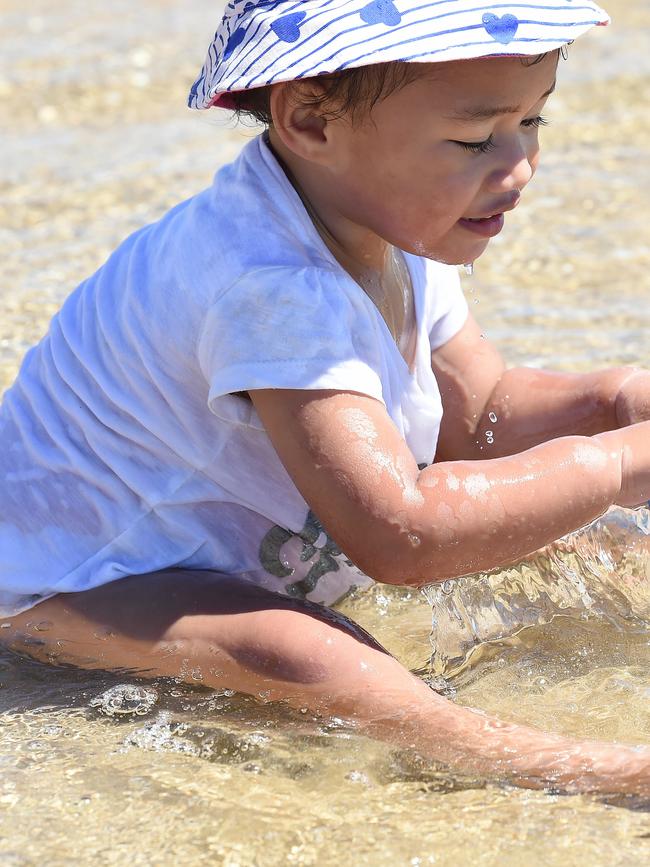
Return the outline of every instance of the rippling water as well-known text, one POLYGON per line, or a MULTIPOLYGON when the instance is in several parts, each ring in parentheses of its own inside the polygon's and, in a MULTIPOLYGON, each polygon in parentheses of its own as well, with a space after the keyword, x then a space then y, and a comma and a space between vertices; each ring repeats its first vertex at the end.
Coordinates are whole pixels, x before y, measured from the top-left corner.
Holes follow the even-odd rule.
MULTIPOLYGON (((377 865, 477 864, 624 865, 645 863, 650 831, 645 804, 581 797, 563 798, 450 777, 413 755, 371 742, 345 727, 224 693, 166 683, 146 684, 114 676, 46 667, 0 654, 0 865, 74 864, 377 865)), ((88 3, 3 0, 0 11, 3 40, 0 74, 0 262, 0 391, 11 382, 24 350, 40 336, 61 300, 125 235, 208 183, 215 167, 235 155, 247 133, 184 109, 185 96, 215 24, 213 3, 152 0, 88 3)), ((650 364, 646 347, 650 312, 647 301, 649 156, 650 14, 644 0, 615 0, 608 4, 617 24, 575 45, 562 71, 563 84, 549 108, 548 153, 534 188, 465 286, 486 333, 501 345, 510 362, 583 369, 623 362, 650 364)), ((647 514, 615 511, 593 526, 514 568, 421 594, 378 586, 344 606, 412 669, 437 682, 453 699, 512 719, 584 737, 650 744, 649 528, 647 514)))

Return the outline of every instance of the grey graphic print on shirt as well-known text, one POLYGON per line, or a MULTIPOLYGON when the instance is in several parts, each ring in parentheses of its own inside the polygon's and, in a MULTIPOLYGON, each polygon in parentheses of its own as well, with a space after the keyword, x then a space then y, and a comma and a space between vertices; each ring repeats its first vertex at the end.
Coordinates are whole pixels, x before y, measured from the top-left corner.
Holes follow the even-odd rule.
MULTIPOLYGON (((285 592, 293 597, 304 599, 315 590, 319 582, 325 575, 338 572, 343 564, 361 579, 360 587, 368 581, 367 576, 350 561, 333 540, 328 536, 316 515, 310 509, 304 527, 297 534, 277 525, 267 533, 261 542, 259 554, 261 564, 267 573, 282 579, 289 578, 298 571, 290 565, 286 547, 292 543, 300 548, 298 556, 301 563, 306 563, 316 557, 304 577, 285 586, 285 592)), ((424 462, 417 465, 420 472, 431 464, 424 462)), ((350 591, 357 589, 355 584, 351 584, 350 591)))
POLYGON ((313 561, 306 575, 300 579, 286 586, 286 593, 291 596, 304 599, 315 589, 319 581, 327 574, 340 571, 341 566, 339 559, 347 566, 358 572, 356 568, 324 530, 321 523, 313 512, 309 510, 304 527, 297 534, 279 526, 274 526, 266 535, 261 542, 259 555, 262 566, 270 574, 282 579, 291 577, 298 571, 290 566, 282 550, 291 540, 298 540, 300 547, 299 558, 302 563, 313 561))

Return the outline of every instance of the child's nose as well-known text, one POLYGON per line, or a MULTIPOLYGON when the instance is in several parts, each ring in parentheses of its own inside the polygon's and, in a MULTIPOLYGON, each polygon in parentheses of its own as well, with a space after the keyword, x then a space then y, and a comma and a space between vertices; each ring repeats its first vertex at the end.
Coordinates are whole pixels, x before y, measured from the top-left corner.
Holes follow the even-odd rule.
POLYGON ((504 192, 524 188, 534 175, 537 163, 538 148, 532 152, 520 142, 518 141, 498 154, 497 163, 490 177, 488 186, 491 192, 504 192))

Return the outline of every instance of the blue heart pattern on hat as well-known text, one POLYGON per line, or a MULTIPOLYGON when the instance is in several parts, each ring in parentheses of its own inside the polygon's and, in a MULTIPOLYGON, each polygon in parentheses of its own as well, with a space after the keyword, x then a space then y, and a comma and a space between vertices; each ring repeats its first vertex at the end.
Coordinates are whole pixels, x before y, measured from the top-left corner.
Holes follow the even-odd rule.
POLYGON ((280 40, 290 43, 294 43, 298 41, 300 37, 300 25, 306 17, 306 12, 300 12, 284 15, 271 24, 271 28, 280 40))
POLYGON ((228 59, 245 38, 246 31, 246 27, 239 27, 230 35, 223 55, 223 59, 228 59))
POLYGON ((519 19, 514 15, 510 14, 506 14, 500 17, 492 13, 485 13, 482 20, 487 33, 497 41, 503 44, 509 44, 514 38, 519 26, 519 19))
POLYGON ((567 45, 596 25, 607 25, 609 17, 596 0, 517 0, 512 5, 506 0, 484 3, 467 0, 353 0, 226 0, 223 19, 209 50, 198 80, 193 84, 188 101, 192 108, 207 109, 215 105, 230 106, 228 93, 270 84, 383 62, 451 61, 508 54, 535 56, 547 50, 550 45, 567 45))
MULTIPOLYGON (((393 28, 401 23, 403 17, 392 0, 373 0, 361 10, 360 17, 367 25, 382 24, 393 28)), ((508 44, 515 38, 520 22, 514 14, 505 14, 500 17, 492 13, 485 13, 482 18, 483 24, 488 34, 501 44, 508 44)), ((285 15, 270 24, 272 30, 280 40, 289 43, 296 43, 301 37, 300 27, 306 17, 306 12, 298 12, 285 15)), ((247 28, 239 27, 230 36, 223 55, 223 59, 228 59, 245 38, 247 28)), ((254 4, 247 0, 244 11, 253 8, 254 4)), ((239 4, 243 0, 234 0, 239 4)))
POLYGON ((397 26, 401 21, 402 17, 392 0, 374 0, 363 8, 360 14, 363 21, 369 24, 384 24, 387 26, 397 26))

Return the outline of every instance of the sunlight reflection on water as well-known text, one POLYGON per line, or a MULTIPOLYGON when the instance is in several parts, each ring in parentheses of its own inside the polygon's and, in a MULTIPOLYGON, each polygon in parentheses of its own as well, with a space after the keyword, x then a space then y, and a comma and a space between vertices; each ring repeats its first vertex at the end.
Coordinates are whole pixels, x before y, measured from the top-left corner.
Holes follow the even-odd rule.
MULTIPOLYGON (((650 830, 643 803, 616 812, 595 798, 557 798, 451 777, 411 753, 371 742, 349 728, 222 692, 42 666, 0 653, 0 865, 19 864, 318 864, 392 864, 606 865, 639 863, 650 830)), ((223 123, 187 113, 184 99, 214 26, 214 6, 200 1, 116 0, 109 6, 66 0, 56 6, 31 0, 28 16, 18 0, 5 0, 0 11, 5 64, 0 72, 0 123, 3 129, 0 210, 0 390, 8 386, 26 349, 45 331, 48 319, 72 287, 96 267, 122 237, 209 182, 213 170, 236 153, 245 136, 223 123)), ((646 363, 650 309, 645 301, 650 252, 647 233, 650 121, 642 95, 650 88, 649 12, 642 0, 609 2, 616 25, 573 49, 549 112, 553 125, 544 133, 549 153, 523 206, 466 282, 486 334, 502 346, 509 362, 583 369, 614 363, 646 363)), ((575 735, 650 743, 647 525, 620 512, 553 552, 541 554, 527 566, 459 584, 444 599, 433 593, 436 656, 431 662, 431 604, 415 592, 378 586, 342 606, 412 669, 445 681, 456 700, 503 716, 575 735)))

